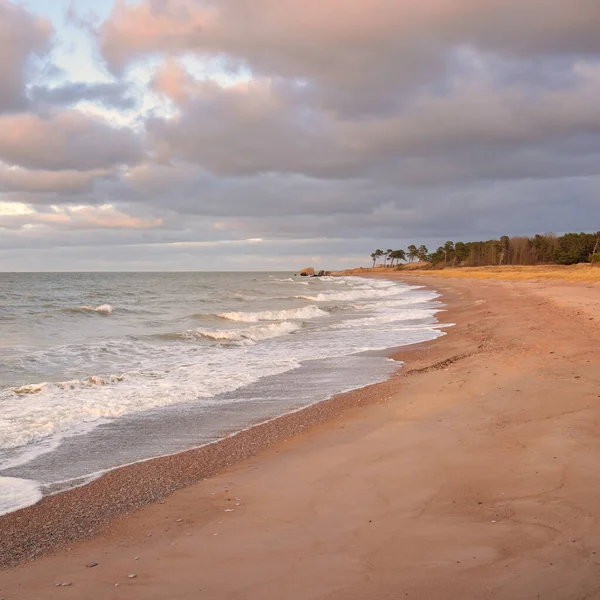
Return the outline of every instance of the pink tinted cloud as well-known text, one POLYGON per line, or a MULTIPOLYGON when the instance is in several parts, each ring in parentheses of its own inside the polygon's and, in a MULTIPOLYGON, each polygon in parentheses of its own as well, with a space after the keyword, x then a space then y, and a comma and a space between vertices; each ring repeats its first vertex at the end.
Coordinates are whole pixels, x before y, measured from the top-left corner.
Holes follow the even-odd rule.
POLYGON ((130 129, 113 127, 101 119, 88 116, 76 110, 64 110, 45 118, 32 113, 22 113, 11 115, 0 115, 0 160, 11 165, 17 165, 32 169, 57 170, 85 170, 108 168, 121 164, 134 163, 140 160, 143 155, 142 143, 130 129))
POLYGON ((431 49, 440 50, 458 44, 470 44, 494 51, 530 54, 549 52, 597 52, 600 48, 600 6, 596 0, 574 0, 570 2, 556 2, 549 0, 380 0, 221 0, 215 1, 185 0, 146 1, 132 6, 119 1, 110 16, 99 30, 99 44, 112 68, 121 68, 138 55, 153 52, 180 52, 189 50, 216 55, 223 54, 245 62, 251 67, 274 74, 304 76, 330 76, 369 64, 374 67, 382 60, 388 65, 391 57, 403 69, 409 68, 411 59, 426 61, 431 49))
POLYGON ((169 52, 183 50, 194 44, 194 39, 206 27, 209 16, 207 12, 194 6, 195 3, 184 0, 169 0, 165 3, 147 2, 131 5, 122 0, 117 0, 110 17, 101 27, 99 33, 99 41, 103 52, 111 67, 118 70, 124 68, 131 57, 148 52, 158 51, 169 52))
POLYGON ((146 218, 132 216, 110 205, 94 207, 89 206, 77 207, 67 207, 49 212, 31 212, 27 214, 11 215, 0 215, 0 228, 15 229, 20 229, 24 227, 40 227, 65 230, 124 229, 151 229, 159 227, 163 224, 163 220, 159 218, 146 218))
POLYGON ((180 62, 176 58, 169 56, 155 72, 151 82, 151 87, 154 91, 167 97, 177 103, 183 103, 187 101, 194 90, 196 83, 180 62))
POLYGON ((112 172, 108 170, 77 171, 73 170, 58 171, 30 170, 19 167, 10 167, 0 164, 0 192, 19 192, 42 193, 52 192, 60 194, 71 194, 91 191, 96 180, 111 176, 112 172))

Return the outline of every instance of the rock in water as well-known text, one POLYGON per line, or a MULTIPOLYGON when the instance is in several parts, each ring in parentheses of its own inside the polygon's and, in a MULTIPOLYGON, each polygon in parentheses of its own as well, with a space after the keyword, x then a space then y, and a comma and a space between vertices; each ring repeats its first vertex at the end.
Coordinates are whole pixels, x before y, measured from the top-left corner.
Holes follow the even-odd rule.
POLYGON ((313 267, 309 267, 301 270, 300 273, 301 276, 314 276, 315 274, 315 270, 313 267))

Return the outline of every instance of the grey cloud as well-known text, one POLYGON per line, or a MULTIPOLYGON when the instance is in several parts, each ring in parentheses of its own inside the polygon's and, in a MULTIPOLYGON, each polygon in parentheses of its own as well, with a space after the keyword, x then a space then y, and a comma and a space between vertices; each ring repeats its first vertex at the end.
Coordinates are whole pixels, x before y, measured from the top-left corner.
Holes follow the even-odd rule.
POLYGON ((456 0, 451 7, 443 0, 403 3, 396 0, 376 0, 366 3, 352 3, 342 0, 283 3, 277 0, 223 0, 207 2, 196 0, 150 0, 143 3, 129 6, 119 2, 111 16, 99 29, 98 40, 109 65, 118 70, 141 55, 158 52, 197 52, 201 55, 226 56, 233 65, 245 66, 257 75, 305 80, 317 87, 319 102, 338 111, 370 114, 373 110, 397 107, 405 94, 417 86, 427 86, 446 71, 452 50, 470 45, 478 50, 521 60, 528 60, 547 55, 596 55, 600 50, 600 7, 595 0, 577 0, 568 4, 543 0, 456 0))
MULTIPOLYGON (((112 201, 136 203, 142 209, 151 207, 167 209, 179 215, 189 216, 196 215, 216 218, 234 215, 241 217, 292 217, 303 214, 316 216, 340 212, 363 213, 387 196, 380 187, 367 180, 353 179, 317 179, 299 175, 283 174, 271 174, 251 176, 222 177, 200 170, 192 164, 177 162, 171 165, 147 164, 130 169, 122 182, 100 183, 99 195, 112 201)), ((93 200, 80 198, 88 202, 93 200)))
POLYGON ((570 145, 557 144, 544 148, 522 148, 509 153, 480 148, 480 152, 454 152, 451 156, 425 157, 416 157, 408 159, 392 174, 383 175, 389 180, 396 181, 399 185, 423 187, 431 187, 494 181, 543 179, 556 180, 597 175, 600 162, 600 138, 596 138, 593 150, 584 154, 569 153, 564 149, 570 145))
POLYGON ((106 107, 123 111, 133 110, 139 104, 131 85, 124 82, 108 83, 96 83, 71 82, 55 87, 34 86, 29 91, 29 96, 34 107, 41 110, 56 107, 70 107, 81 101, 87 101, 99 103, 106 107))
POLYGON ((476 79, 467 80, 445 95, 426 95, 395 115, 368 119, 350 119, 303 105, 291 86, 269 85, 265 82, 225 89, 209 84, 199 85, 194 98, 180 106, 181 115, 174 119, 153 119, 147 125, 150 141, 159 155, 167 159, 182 158, 220 175, 244 175, 270 172, 297 173, 315 177, 363 177, 386 170, 400 169, 402 161, 421 156, 453 157, 457 152, 470 153, 472 160, 492 150, 505 153, 526 147, 537 148, 576 138, 581 135, 600 136, 600 68, 597 75, 580 76, 577 85, 561 90, 542 88, 534 92, 521 86, 496 87, 491 83, 480 84, 476 79))
POLYGON ((28 103, 25 91, 27 80, 26 76, 30 58, 34 55, 41 55, 49 51, 52 32, 52 26, 48 20, 34 16, 22 7, 5 0, 0 0, 0 112, 21 110, 27 107, 28 103))
POLYGON ((317 239, 335 236, 349 240, 371 240, 372 245, 390 247, 394 244, 404 246, 417 240, 435 240, 436 245, 448 239, 484 239, 505 234, 516 235, 530 235, 535 232, 554 231, 576 231, 594 229, 600 220, 600 205, 594 200, 600 190, 600 179, 596 177, 564 181, 557 185, 556 181, 530 181, 495 183, 493 187, 478 185, 440 188, 436 190, 396 190, 396 199, 389 193, 389 201, 375 206, 371 205, 361 214, 337 213, 319 216, 299 215, 291 218, 278 215, 270 218, 232 217, 223 220, 223 227, 234 235, 279 238, 283 248, 286 239, 304 236, 317 239))
MULTIPOLYGON (((379 172, 376 178, 328 179, 285 174, 227 177, 218 176, 198 170, 194 165, 176 162, 173 166, 145 164, 129 170, 124 178, 98 179, 92 192, 75 193, 61 200, 72 204, 95 205, 106 203, 128 205, 130 214, 161 217, 171 227, 178 223, 181 229, 200 223, 213 223, 235 237, 269 237, 281 234, 299 236, 303 230, 309 235, 330 236, 380 236, 380 230, 401 232, 414 229, 432 236, 435 229, 444 230, 455 220, 468 229, 479 230, 477 219, 487 211, 494 212, 514 195, 540 207, 549 198, 548 189, 560 189, 569 199, 564 205, 564 211, 571 210, 574 202, 583 202, 590 189, 582 187, 580 182, 596 174, 594 157, 583 153, 579 156, 564 148, 556 148, 555 152, 519 151, 508 160, 499 152, 480 153, 479 159, 472 153, 457 153, 450 158, 425 157, 403 162, 402 169, 392 168, 379 172), (490 200, 489 188, 506 190, 505 200, 490 200), (568 187, 578 188, 582 192, 566 194, 568 187), (566 153, 567 158, 561 160, 560 152, 566 153), (522 187, 519 182, 528 183, 529 187, 522 187)), ((43 206, 62 202, 53 194, 20 194, 10 194, 14 200, 43 206)), ((495 222, 500 233, 511 229, 510 222, 516 212, 508 211, 495 222)))
POLYGON ((312 174, 348 171, 354 166, 349 163, 350 154, 343 145, 345 140, 339 139, 338 124, 327 115, 304 105, 294 93, 295 86, 284 83, 274 83, 262 80, 225 89, 211 83, 199 84, 191 101, 183 106, 180 117, 174 120, 154 119, 147 123, 148 133, 160 156, 179 157, 198 162, 202 166, 220 174, 267 172, 307 172, 312 174))
MULTIPOLYGON (((260 187, 248 180, 247 194, 240 198, 238 188, 230 194, 222 215, 207 215, 198 208, 198 213, 187 213, 175 205, 173 212, 163 207, 137 203, 117 209, 123 214, 162 217, 163 225, 150 230, 119 229, 82 229, 70 226, 4 230, 0 240, 0 247, 13 254, 19 247, 24 252, 63 257, 62 266, 78 264, 93 268, 97 260, 104 261, 105 268, 179 268, 245 268, 268 268, 269 256, 279 268, 297 268, 302 256, 323 255, 325 266, 337 266, 341 256, 353 257, 353 264, 367 264, 367 255, 376 247, 395 247, 417 242, 435 247, 447 239, 485 239, 503 234, 532 234, 532 222, 537 231, 585 230, 600 219, 600 205, 595 201, 600 191, 600 177, 590 177, 571 180, 513 181, 497 182, 491 187, 482 183, 422 189, 373 186, 347 187, 349 182, 338 182, 340 195, 349 194, 357 204, 355 213, 336 210, 315 214, 311 206, 297 207, 297 214, 288 214, 287 205, 296 201, 292 189, 280 198, 280 210, 274 202, 270 215, 266 211, 242 216, 235 213, 235 206, 256 205, 260 187), (197 241, 242 240, 249 238, 265 238, 265 245, 197 245, 197 241), (58 248, 71 248, 69 257, 58 248)), ((148 201, 171 205, 171 198, 160 203, 158 193, 148 201)))
MULTIPOLYGON (((533 155, 559 140, 600 133, 600 111, 596 100, 600 93, 600 70, 592 59, 600 56, 600 5, 594 0, 579 0, 568 5, 538 0, 499 2, 492 0, 458 0, 449 11, 442 0, 405 4, 390 0, 378 0, 365 4, 349 4, 345 1, 285 3, 269 0, 221 0, 217 3, 194 0, 151 0, 134 5, 119 4, 97 34, 108 62, 118 67, 146 53, 192 51, 204 56, 225 56, 234 64, 245 65, 256 77, 250 84, 224 89, 215 84, 176 80, 182 73, 172 72, 161 89, 179 103, 180 115, 175 119, 148 121, 150 144, 165 161, 182 158, 222 176, 275 172, 325 178, 389 178, 410 170, 403 164, 418 159, 425 169, 460 154, 459 164, 430 173, 432 183, 441 180, 440 172, 447 171, 449 181, 458 179, 461 171, 485 179, 493 170, 480 155, 490 155, 489 163, 525 147, 533 155), (479 176, 468 163, 483 165, 479 176)), ((574 173, 587 173, 588 166, 575 165, 574 173)), ((544 170, 530 161, 532 176, 544 170)), ((527 176, 527 168, 520 168, 516 176, 527 176)))

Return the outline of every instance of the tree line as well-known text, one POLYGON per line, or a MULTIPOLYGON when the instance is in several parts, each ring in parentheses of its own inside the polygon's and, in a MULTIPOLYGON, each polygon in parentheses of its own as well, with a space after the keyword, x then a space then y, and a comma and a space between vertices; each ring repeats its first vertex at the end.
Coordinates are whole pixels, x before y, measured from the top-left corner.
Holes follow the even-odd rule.
POLYGON ((400 260, 411 263, 415 261, 429 261, 432 265, 457 266, 520 265, 555 264, 566 265, 589 262, 600 262, 600 231, 596 233, 568 233, 558 237, 554 233, 538 234, 532 237, 513 237, 503 236, 498 240, 494 239, 485 241, 467 242, 459 242, 448 241, 431 254, 426 246, 411 244, 405 249, 383 251, 379 249, 372 253, 373 267, 381 260, 384 266, 393 266, 395 260, 398 265, 400 260))

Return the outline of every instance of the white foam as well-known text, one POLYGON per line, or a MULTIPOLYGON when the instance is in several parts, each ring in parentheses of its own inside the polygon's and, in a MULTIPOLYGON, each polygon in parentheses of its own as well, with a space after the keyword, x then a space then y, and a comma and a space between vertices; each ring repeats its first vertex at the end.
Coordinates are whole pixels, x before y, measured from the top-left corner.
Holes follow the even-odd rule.
POLYGON ((185 333, 190 337, 202 337, 220 341, 254 343, 274 338, 288 334, 300 329, 300 324, 284 321, 280 323, 273 323, 266 325, 256 326, 243 329, 203 329, 191 330, 185 333))
POLYGON ((47 384, 46 382, 41 382, 43 383, 29 384, 25 385, 14 388, 11 390, 16 394, 21 395, 32 394, 36 394, 42 391, 47 384))
POLYGON ((401 309, 412 306, 411 305, 427 303, 433 300, 439 296, 438 294, 431 293, 426 295, 425 294, 405 296, 400 298, 385 300, 379 300, 375 302, 366 302, 352 303, 351 307, 357 310, 366 311, 389 312, 388 309, 401 309))
MULTIPOLYGON (((215 396, 249 385, 263 377, 282 373, 299 367, 299 362, 290 356, 270 356, 268 361, 248 355, 243 347, 229 351, 231 358, 225 361, 221 351, 216 347, 205 353, 205 362, 189 364, 165 371, 131 371, 120 375, 44 384, 37 393, 21 395, 10 389, 0 391, 0 449, 20 449, 29 456, 35 456, 34 446, 59 436, 86 433, 101 424, 128 415, 187 402, 209 405, 215 396)), ((0 462, 0 468, 7 468, 12 463, 23 464, 22 455, 0 462)), ((52 444, 47 444, 41 453, 52 451, 52 444)), ((241 346, 256 343, 247 339, 241 346)), ((255 332, 255 338, 261 333, 255 332)), ((268 336, 268 331, 261 335, 268 336)))
POLYGON ((327 316, 328 313, 313 305, 309 305, 301 308, 276 311, 248 312, 233 312, 221 313, 217 315, 222 318, 235 321, 251 323, 255 323, 261 321, 283 321, 291 319, 307 320, 327 316))
POLYGON ((296 296, 296 298, 312 301, 322 302, 335 301, 341 301, 348 302, 363 299, 372 299, 393 296, 397 294, 398 290, 388 287, 376 288, 367 286, 351 290, 338 292, 327 291, 314 295, 308 295, 296 296))
POLYGON ((104 304, 96 307, 86 306, 82 306, 78 309, 84 312, 90 312, 99 313, 103 314, 108 315, 112 314, 114 308, 109 304, 104 304))
POLYGON ((37 503, 42 497, 40 486, 36 481, 6 477, 0 477, 0 516, 37 503))
MULTIPOLYGON (((433 323, 433 311, 430 309, 407 309, 400 312, 389 314, 382 313, 376 316, 350 320, 331 326, 331 329, 340 329, 370 327, 380 327, 384 325, 390 325, 396 323, 401 323, 405 321, 422 320, 431 320, 433 323)), ((431 326, 431 322, 425 325, 431 326)))
POLYGON ((50 386, 59 389, 74 389, 84 387, 103 385, 107 385, 111 383, 115 383, 123 380, 126 375, 110 375, 106 377, 94 376, 61 382, 50 383, 46 382, 26 385, 9 389, 14 393, 18 395, 31 395, 40 393, 50 386))

